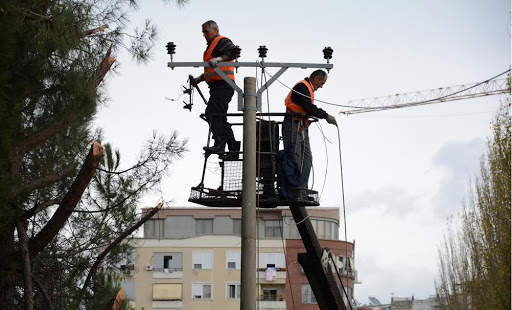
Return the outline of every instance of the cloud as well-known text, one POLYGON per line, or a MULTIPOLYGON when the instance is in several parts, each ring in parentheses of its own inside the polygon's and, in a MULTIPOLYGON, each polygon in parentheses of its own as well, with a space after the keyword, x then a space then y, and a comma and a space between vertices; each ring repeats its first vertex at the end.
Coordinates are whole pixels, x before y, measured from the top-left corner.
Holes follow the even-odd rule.
POLYGON ((434 206, 439 215, 445 218, 456 212, 461 206, 463 200, 469 192, 469 187, 471 180, 478 174, 480 159, 485 150, 485 141, 482 139, 474 139, 467 142, 454 142, 443 145, 434 157, 432 163, 435 169, 442 171, 442 177, 439 183, 439 190, 433 199, 434 206))
POLYGON ((346 209, 348 214, 354 214, 371 209, 374 216, 389 216, 404 217, 415 210, 418 206, 415 202, 419 198, 411 194, 409 194, 402 188, 391 186, 387 186, 377 189, 367 190, 364 192, 348 197, 348 206, 353 206, 353 208, 346 209))

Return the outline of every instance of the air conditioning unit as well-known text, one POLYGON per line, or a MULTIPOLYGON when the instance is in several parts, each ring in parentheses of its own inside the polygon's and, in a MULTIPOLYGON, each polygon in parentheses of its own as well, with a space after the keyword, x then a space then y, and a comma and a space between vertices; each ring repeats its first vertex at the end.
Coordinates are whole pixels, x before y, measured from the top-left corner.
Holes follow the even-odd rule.
POLYGON ((125 270, 124 272, 124 276, 127 277, 134 277, 135 275, 135 271, 133 270, 125 270))
POLYGON ((148 264, 149 265, 146 265, 145 269, 148 271, 152 271, 153 270, 153 266, 148 264))

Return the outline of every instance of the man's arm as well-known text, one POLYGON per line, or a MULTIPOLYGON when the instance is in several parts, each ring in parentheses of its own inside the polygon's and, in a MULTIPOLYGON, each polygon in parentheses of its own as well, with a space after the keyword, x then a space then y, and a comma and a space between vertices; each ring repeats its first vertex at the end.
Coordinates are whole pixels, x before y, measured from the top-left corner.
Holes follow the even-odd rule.
POLYGON ((224 61, 230 61, 235 59, 233 50, 235 46, 232 41, 228 38, 225 37, 220 40, 215 48, 212 52, 212 56, 217 57, 222 57, 223 62, 224 61))
POLYGON ((303 83, 298 83, 294 88, 291 96, 291 100, 298 105, 302 106, 307 114, 311 116, 317 117, 323 119, 327 118, 327 113, 322 109, 311 103, 311 98, 309 98, 309 90, 307 86, 303 83), (300 94, 306 95, 304 96, 300 94))

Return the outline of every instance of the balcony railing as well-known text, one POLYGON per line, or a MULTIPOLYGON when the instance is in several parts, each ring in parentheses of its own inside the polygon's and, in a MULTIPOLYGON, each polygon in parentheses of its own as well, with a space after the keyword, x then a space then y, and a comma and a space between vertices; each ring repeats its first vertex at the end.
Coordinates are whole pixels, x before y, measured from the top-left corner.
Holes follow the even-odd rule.
POLYGON ((349 276, 347 277, 357 278, 357 270, 350 268, 339 268, 339 273, 342 275, 349 276))
POLYGON ((258 299, 260 301, 283 301, 285 300, 283 295, 279 294, 280 295, 260 295, 258 299))
POLYGON ((153 272, 160 272, 167 273, 178 272, 182 272, 183 270, 183 268, 152 268, 153 272))

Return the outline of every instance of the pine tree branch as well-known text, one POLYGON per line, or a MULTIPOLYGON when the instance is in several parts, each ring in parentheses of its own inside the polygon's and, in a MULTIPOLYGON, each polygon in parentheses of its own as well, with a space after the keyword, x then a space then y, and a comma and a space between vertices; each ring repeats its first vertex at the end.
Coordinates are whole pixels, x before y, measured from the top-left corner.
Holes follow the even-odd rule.
POLYGON ((29 150, 54 136, 69 126, 76 116, 76 110, 71 108, 70 108, 63 112, 63 117, 49 124, 46 128, 39 130, 35 131, 33 135, 28 136, 18 144, 14 146, 13 151, 10 153, 11 173, 15 173, 19 170, 21 166, 22 158, 29 150))
MULTIPOLYGON (((82 289, 82 294, 79 296, 85 296, 85 292, 89 285, 92 279, 95 275, 98 268, 102 261, 108 253, 128 236, 141 226, 162 208, 162 203, 159 203, 156 207, 151 210, 140 220, 116 238, 103 252, 99 254, 96 260, 92 266, 84 283, 82 289)), ((82 301, 78 300, 76 306, 82 301)))
POLYGON ((94 75, 94 83, 95 87, 99 86, 106 74, 110 69, 113 64, 116 60, 115 58, 111 56, 112 44, 107 51, 107 52, 99 66, 96 71, 94 75))
MULTIPOLYGON (((10 159, 12 170, 11 172, 15 172, 20 168, 21 158, 33 147, 40 144, 59 133, 70 125, 77 115, 76 110, 73 106, 64 111, 62 118, 55 121, 45 128, 36 131, 36 133, 28 137, 15 146, 13 151, 10 155, 10 159)), ((93 81, 94 87, 98 87, 113 64, 116 60, 111 54, 112 46, 110 46, 106 54, 93 75, 93 81)))
POLYGON ((112 310, 118 310, 122 305, 126 298, 126 294, 122 287, 120 288, 117 294, 113 300, 112 303, 112 310))
POLYGON ((60 203, 60 200, 56 199, 52 199, 36 205, 30 209, 25 212, 24 211, 23 217, 28 219, 29 218, 44 210, 49 207, 60 203))
POLYGON ((56 236, 67 220, 71 215, 86 188, 89 184, 100 162, 101 157, 103 154, 103 148, 99 142, 94 142, 87 156, 81 169, 70 188, 52 217, 38 234, 29 240, 29 247, 30 257, 34 257, 48 245, 51 240, 56 236))
POLYGON ((39 189, 43 187, 58 181, 71 174, 75 170, 76 165, 72 164, 54 174, 38 180, 36 180, 26 185, 19 189, 14 192, 14 196, 33 191, 34 190, 39 189))
POLYGON ((24 220, 23 218, 18 218, 16 222, 20 246, 21 261, 21 265, 23 273, 24 284, 24 288, 23 292, 25 301, 25 310, 33 310, 33 304, 34 306, 32 283, 31 274, 32 274, 29 254, 28 247, 28 241, 24 220))
MULTIPOLYGON (((42 295, 45 302, 46 302, 46 306, 44 308, 50 310, 51 308, 51 300, 44 286, 37 278, 33 273, 32 275, 32 279, 38 288, 42 295)), ((38 309, 42 309, 43 307, 42 306, 38 306, 39 303, 35 302, 35 307, 38 309)))
POLYGON ((23 19, 34 20, 40 20, 51 21, 52 19, 52 17, 50 16, 46 16, 36 13, 29 9, 24 9, 21 15, 23 19))
POLYGON ((93 29, 87 30, 83 32, 83 35, 86 36, 99 32, 103 31, 108 28, 110 27, 108 26, 110 25, 106 24, 99 27, 93 29))

